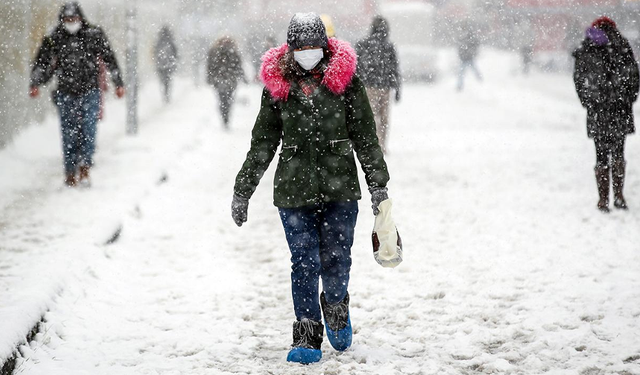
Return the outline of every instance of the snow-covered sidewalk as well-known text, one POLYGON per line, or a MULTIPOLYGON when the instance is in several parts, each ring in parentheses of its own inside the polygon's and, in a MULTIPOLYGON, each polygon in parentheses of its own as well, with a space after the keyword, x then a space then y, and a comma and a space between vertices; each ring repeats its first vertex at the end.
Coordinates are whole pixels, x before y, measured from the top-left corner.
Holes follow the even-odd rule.
MULTIPOLYGON (((371 255, 370 234, 373 222, 367 193, 361 203, 350 289, 355 333, 353 348, 337 354, 325 341, 321 363, 305 367, 285 362, 293 317, 289 281, 289 253, 271 196, 273 168, 268 171, 250 204, 248 224, 235 228, 229 213, 233 181, 248 148, 251 128, 259 105, 260 87, 243 87, 238 94, 248 104, 235 106, 231 132, 222 132, 209 88, 184 91, 171 107, 145 116, 139 137, 105 137, 98 154, 93 187, 88 190, 60 189, 53 162, 41 172, 54 185, 25 190, 25 198, 2 209, 0 282, 7 283, 0 296, 21 296, 50 308, 36 341, 22 350, 18 374, 470 374, 475 373, 640 374, 640 210, 640 143, 635 135, 627 141, 628 175, 626 191, 631 211, 601 215, 595 207, 597 196, 593 174, 594 150, 586 135, 584 117, 569 77, 535 74, 527 78, 509 74, 511 57, 489 51, 480 62, 486 81, 480 85, 469 76, 467 91, 456 94, 452 77, 432 86, 407 86, 400 105, 393 107, 389 163, 394 213, 405 247, 405 262, 394 270, 380 268, 371 255), (106 238, 119 226, 123 230, 117 242, 105 247, 106 238)), ((8 311, 4 299, 0 299, 0 315, 8 311)))

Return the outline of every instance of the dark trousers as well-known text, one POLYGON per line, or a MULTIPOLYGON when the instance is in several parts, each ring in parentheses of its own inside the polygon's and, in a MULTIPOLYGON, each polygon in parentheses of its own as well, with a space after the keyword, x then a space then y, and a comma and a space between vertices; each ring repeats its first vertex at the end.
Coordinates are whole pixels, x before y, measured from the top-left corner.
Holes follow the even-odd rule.
POLYGON ((230 118, 230 114, 231 108, 233 104, 233 99, 235 91, 235 88, 229 88, 226 87, 222 88, 218 88, 217 90, 219 98, 219 107, 223 122, 224 127, 228 128, 230 118))
POLYGON ((100 106, 100 89, 94 89, 86 94, 77 96, 58 92, 54 94, 54 101, 58 109, 61 120, 61 133, 63 152, 65 172, 69 174, 75 173, 78 166, 83 165, 91 167, 93 164, 93 155, 95 151, 95 143, 98 117, 100 106))
POLYGON ((294 310, 297 320, 306 319, 321 321, 321 312, 319 302, 319 280, 322 279, 322 285, 326 300, 330 304, 335 304, 343 300, 347 293, 351 263, 351 249, 354 238, 354 232, 358 210, 357 200, 348 202, 334 202, 296 208, 280 208, 279 212, 284 228, 286 237, 291 253, 292 270, 291 275, 294 310))
POLYGON ((172 78, 170 73, 166 72, 161 72, 160 74, 159 72, 160 78, 160 80, 164 90, 164 99, 165 103, 169 103, 170 102, 171 80, 172 78))
POLYGON ((626 136, 622 135, 623 136, 607 136, 595 137, 594 139, 596 151, 596 165, 599 167, 605 167, 609 166, 609 157, 611 160, 611 164, 624 162, 624 145, 626 136))

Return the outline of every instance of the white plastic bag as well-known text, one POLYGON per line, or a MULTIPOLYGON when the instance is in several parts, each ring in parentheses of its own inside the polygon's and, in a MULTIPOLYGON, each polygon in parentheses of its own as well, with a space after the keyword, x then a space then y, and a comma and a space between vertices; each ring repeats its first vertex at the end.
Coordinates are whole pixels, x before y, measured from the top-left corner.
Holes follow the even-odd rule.
POLYGON ((388 199, 380 203, 379 207, 379 213, 375 218, 374 226, 372 236, 374 258, 382 267, 394 268, 403 261, 403 251, 401 239, 391 215, 392 201, 388 199))

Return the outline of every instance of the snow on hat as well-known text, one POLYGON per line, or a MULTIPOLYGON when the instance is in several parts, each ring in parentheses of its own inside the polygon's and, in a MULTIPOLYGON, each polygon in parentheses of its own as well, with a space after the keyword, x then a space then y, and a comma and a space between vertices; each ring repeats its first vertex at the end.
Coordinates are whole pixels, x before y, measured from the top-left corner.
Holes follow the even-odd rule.
POLYGON ((586 37, 591 40, 594 44, 598 45, 602 45, 606 44, 610 41, 609 40, 606 34, 602 29, 595 27, 591 27, 586 30, 586 37))
POLYGON ((296 13, 292 18, 289 25, 287 33, 287 43, 291 51, 305 46, 315 46, 327 48, 328 44, 328 40, 325 27, 320 17, 314 13, 296 13))
POLYGON ((597 18, 591 25, 593 27, 602 28, 606 28, 608 27, 613 28, 617 28, 616 24, 613 20, 608 17, 604 16, 597 18))

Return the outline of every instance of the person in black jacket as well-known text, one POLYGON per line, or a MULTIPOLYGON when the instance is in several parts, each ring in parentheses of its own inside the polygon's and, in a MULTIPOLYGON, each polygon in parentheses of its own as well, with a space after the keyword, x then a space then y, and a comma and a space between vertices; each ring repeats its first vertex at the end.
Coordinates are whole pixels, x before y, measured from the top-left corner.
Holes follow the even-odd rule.
POLYGON ((120 98, 125 94, 123 82, 114 53, 102 29, 87 22, 78 3, 72 2, 63 5, 59 15, 59 24, 52 33, 44 38, 33 65, 30 82, 30 97, 39 96, 39 86, 44 85, 55 75, 58 80, 58 86, 53 95, 54 102, 58 108, 61 119, 61 129, 65 171, 66 175, 65 182, 67 186, 75 186, 78 182, 89 183, 89 170, 93 163, 93 158, 100 99, 99 78, 101 62, 106 66, 116 87, 116 95, 120 98))
POLYGON ((614 206, 619 209, 628 209, 623 194, 625 171, 624 146, 626 135, 633 133, 635 129, 632 107, 638 96, 640 80, 638 66, 629 43, 619 32, 614 21, 606 17, 601 17, 595 21, 586 32, 586 37, 581 46, 573 54, 575 61, 574 80, 577 93, 582 104, 587 110, 587 128, 588 136, 594 139, 596 151, 596 162, 595 173, 599 196, 598 209, 608 213, 610 177, 613 183, 614 206))
POLYGON ((163 86, 165 103, 170 103, 170 93, 171 79, 177 68, 178 52, 170 28, 167 26, 163 26, 160 32, 159 37, 156 43, 154 51, 156 67, 157 72, 163 86))
POLYGON ((398 103, 401 98, 401 79, 395 46, 388 40, 389 28, 385 19, 379 15, 372 20, 370 35, 356 44, 356 51, 358 58, 357 74, 364 83, 374 114, 380 146, 385 154, 387 150, 387 137, 389 125, 389 100, 391 88, 395 90, 395 99, 398 103))
POLYGON ((207 67, 207 82, 212 85, 217 92, 219 97, 219 105, 224 127, 225 129, 229 129, 230 113, 233 104, 234 94, 239 81, 247 82, 242 65, 241 58, 235 41, 229 37, 222 37, 215 42, 213 46, 209 51, 207 67))

